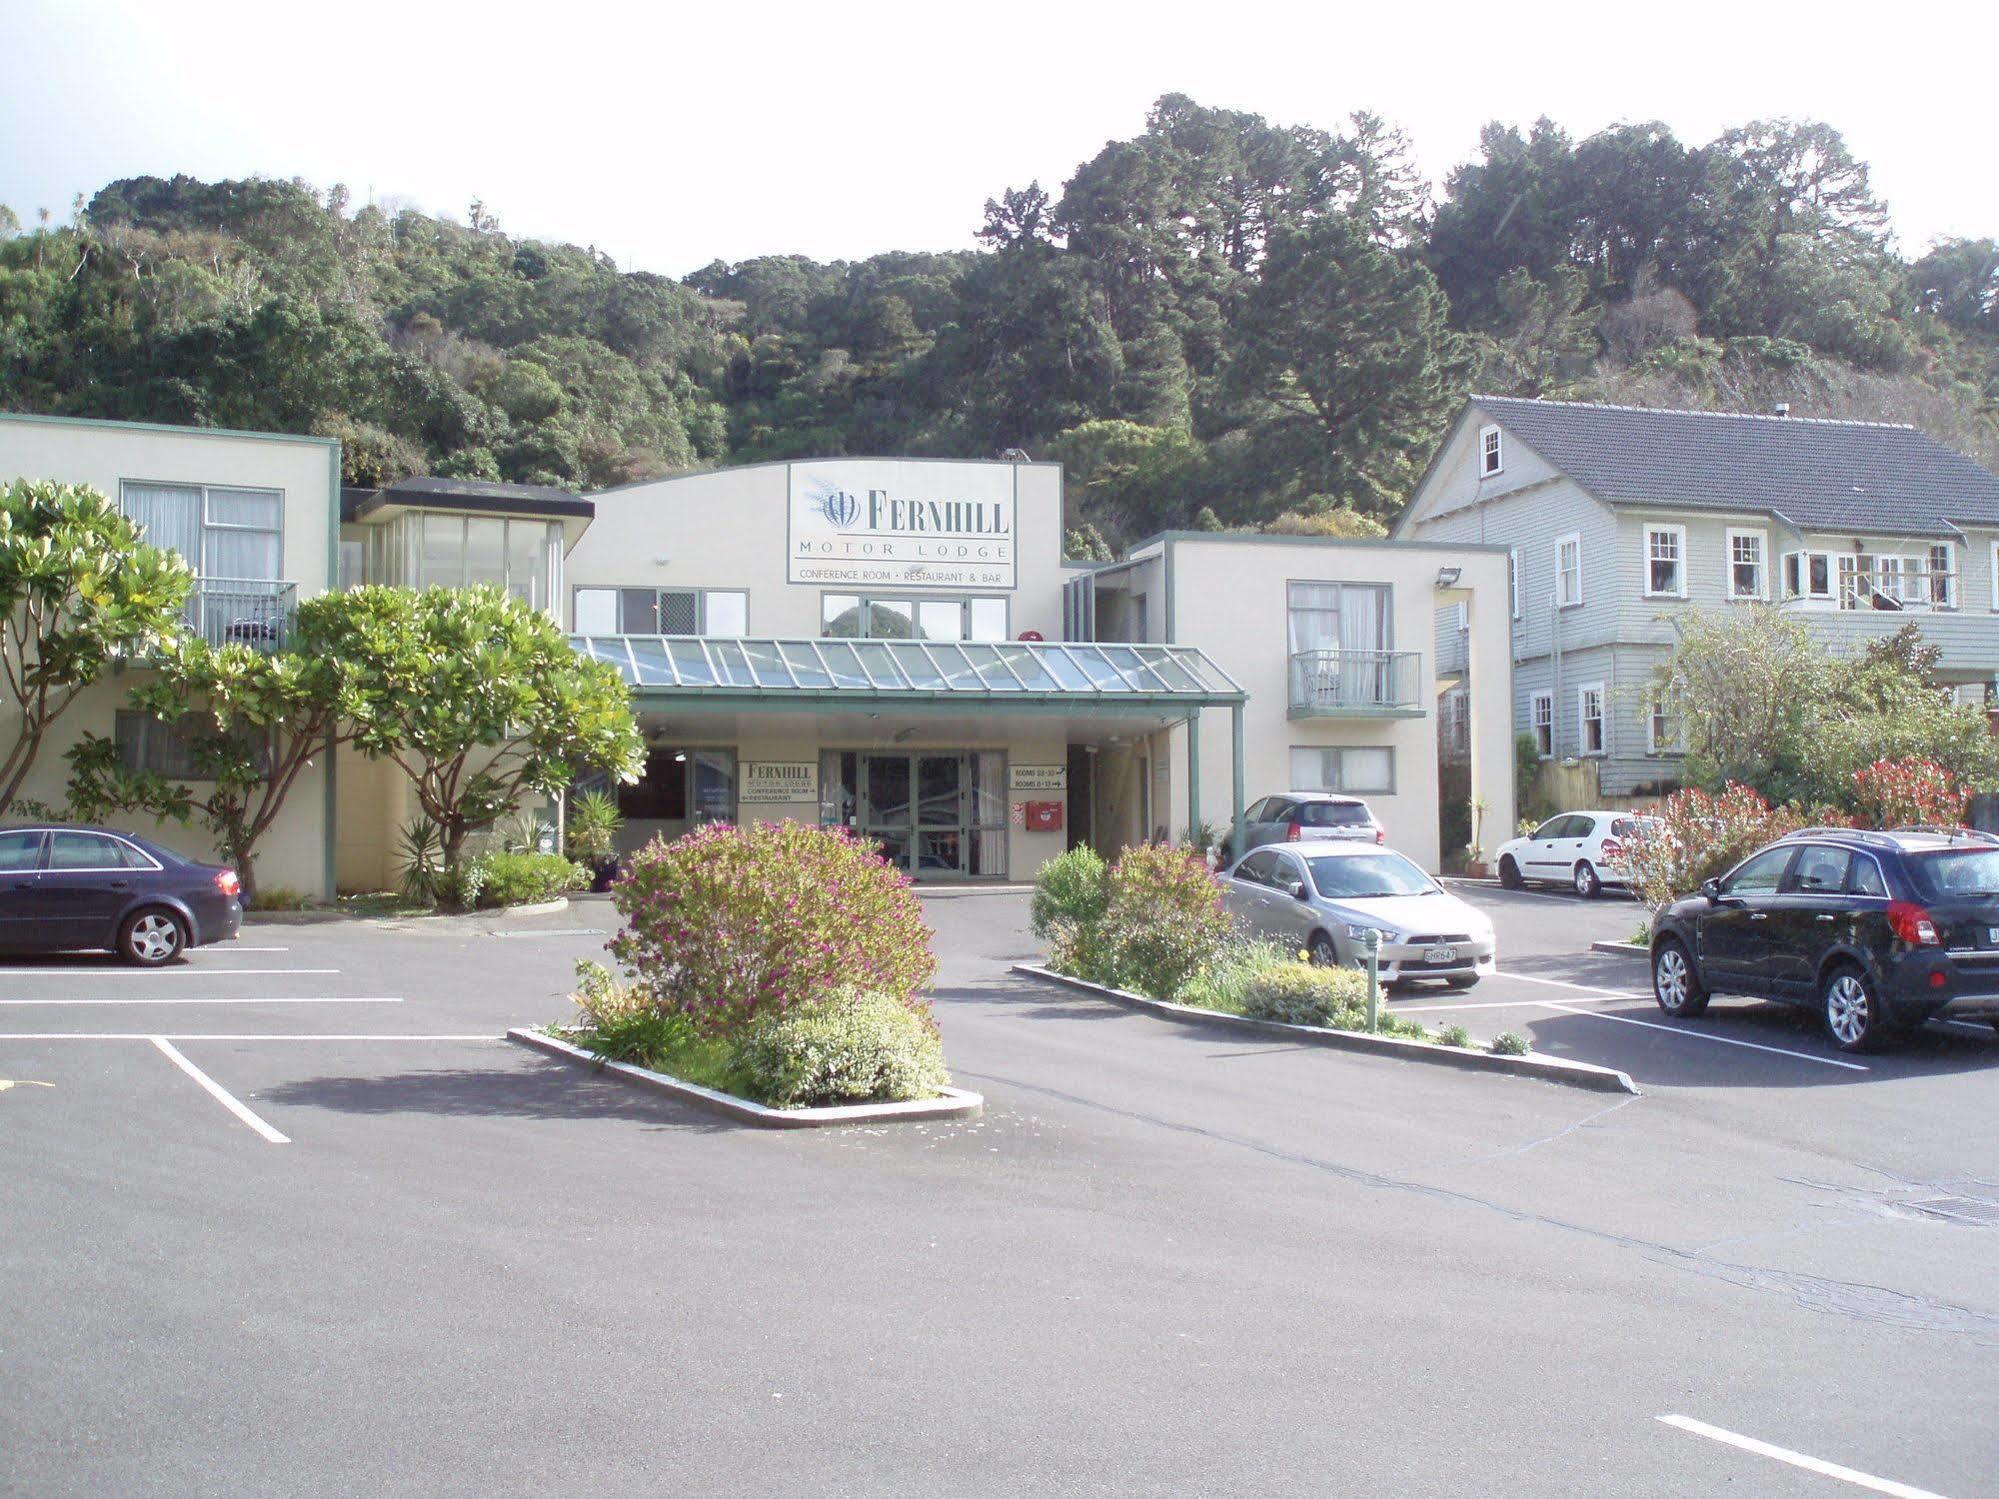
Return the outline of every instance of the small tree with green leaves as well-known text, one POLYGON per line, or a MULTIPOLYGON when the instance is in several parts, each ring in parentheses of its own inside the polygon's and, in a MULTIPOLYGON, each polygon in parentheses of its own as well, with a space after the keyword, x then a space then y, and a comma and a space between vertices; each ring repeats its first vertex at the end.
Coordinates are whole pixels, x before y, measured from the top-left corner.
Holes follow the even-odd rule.
POLYGON ((390 758, 409 775, 420 809, 438 828, 445 889, 455 889, 466 839, 504 816, 528 793, 550 793, 598 771, 622 781, 635 781, 643 764, 643 743, 633 719, 628 689, 614 667, 579 656, 549 616, 491 585, 465 589, 362 587, 346 595, 353 611, 346 713, 357 749, 370 756, 390 758))
POLYGON ((66 754, 72 768, 70 806, 75 815, 96 820, 111 811, 137 810, 184 823, 197 818, 213 837, 215 850, 238 869, 246 901, 256 898, 256 846, 275 824, 300 776, 315 761, 355 735, 348 709, 357 698, 352 665, 357 649, 357 611, 349 594, 328 593, 300 605, 284 650, 264 651, 238 642, 217 646, 194 636, 180 636, 161 653, 155 678, 133 689, 133 707, 176 729, 192 773, 187 783, 125 764, 116 744, 88 733, 66 754))
POLYGON ((178 554, 146 544, 136 526, 103 494, 87 486, 20 480, 0 492, 0 685, 14 721, 0 757, 0 816, 13 806, 54 722, 117 660, 142 657, 179 632, 193 573, 178 554))

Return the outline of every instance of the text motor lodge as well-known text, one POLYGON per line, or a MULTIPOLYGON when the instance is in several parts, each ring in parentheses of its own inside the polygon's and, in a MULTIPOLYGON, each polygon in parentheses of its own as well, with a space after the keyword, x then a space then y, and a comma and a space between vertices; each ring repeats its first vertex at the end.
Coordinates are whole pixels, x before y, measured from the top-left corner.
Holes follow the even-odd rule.
POLYGON ((1009 505, 996 501, 902 499, 882 489, 868 489, 861 498, 842 488, 820 495, 816 507, 838 534, 798 537, 795 550, 799 556, 871 557, 922 560, 1007 560, 1012 539, 1009 505))

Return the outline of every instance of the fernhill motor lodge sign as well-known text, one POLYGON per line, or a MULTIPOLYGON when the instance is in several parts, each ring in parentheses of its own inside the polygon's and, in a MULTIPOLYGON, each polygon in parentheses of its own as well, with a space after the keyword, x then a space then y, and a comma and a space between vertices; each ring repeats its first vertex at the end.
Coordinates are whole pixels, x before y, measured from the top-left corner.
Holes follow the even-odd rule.
POLYGON ((966 464, 841 460, 790 465, 787 581, 859 587, 1015 588, 1016 484, 1011 467, 966 464))

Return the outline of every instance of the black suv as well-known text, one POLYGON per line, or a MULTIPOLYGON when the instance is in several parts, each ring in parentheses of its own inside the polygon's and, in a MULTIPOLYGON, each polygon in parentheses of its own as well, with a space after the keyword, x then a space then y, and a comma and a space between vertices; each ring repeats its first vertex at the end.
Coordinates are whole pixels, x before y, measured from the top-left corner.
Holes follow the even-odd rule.
POLYGON ((1651 954, 1655 999, 1670 1017, 1698 1016, 1714 992, 1752 995, 1818 1008, 1836 1045, 1849 1052, 1868 1051, 1933 1017, 1983 1020, 1999 1029, 1999 839, 1963 830, 1914 829, 1883 832, 1822 828, 1795 832, 1755 852, 1725 875, 1662 909, 1652 921, 1651 954))

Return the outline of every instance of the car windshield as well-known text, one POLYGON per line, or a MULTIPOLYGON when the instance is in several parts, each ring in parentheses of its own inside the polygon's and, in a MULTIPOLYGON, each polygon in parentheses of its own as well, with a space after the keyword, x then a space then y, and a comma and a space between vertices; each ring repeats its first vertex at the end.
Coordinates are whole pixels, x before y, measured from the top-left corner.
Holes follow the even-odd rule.
POLYGON ((1999 896, 1999 848, 1968 848, 1939 850, 1911 855, 1907 864, 1924 899, 1945 900, 1978 896, 1999 896))
POLYGON ((1314 884, 1320 895, 1329 899, 1359 899, 1417 895, 1433 892, 1438 888, 1421 869, 1399 854, 1385 852, 1358 856, 1313 858, 1307 861, 1314 884))
POLYGON ((1338 802, 1307 802, 1300 805, 1294 819, 1304 827, 1336 827, 1365 825, 1371 820, 1366 804, 1338 802))

